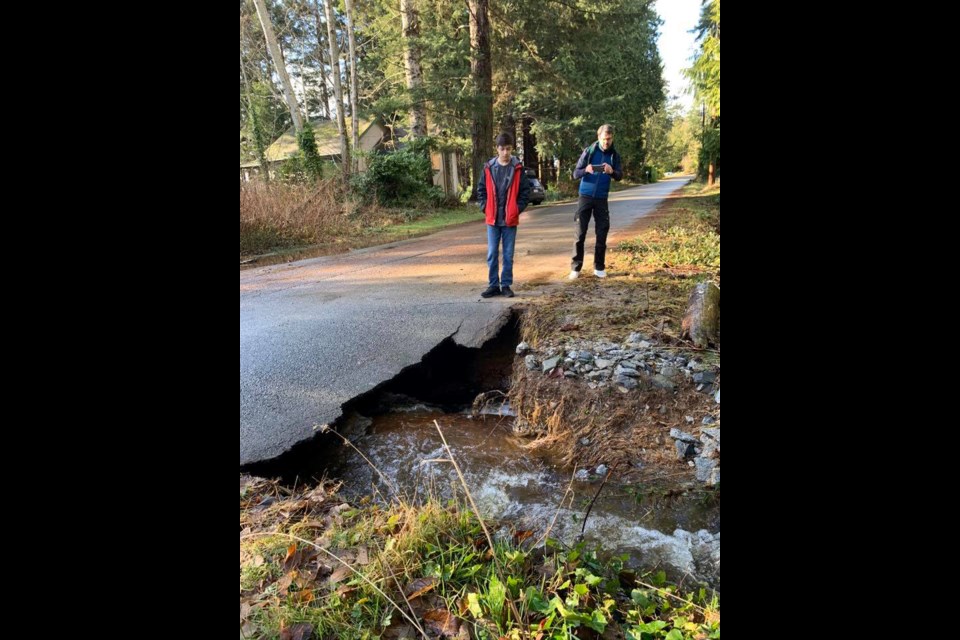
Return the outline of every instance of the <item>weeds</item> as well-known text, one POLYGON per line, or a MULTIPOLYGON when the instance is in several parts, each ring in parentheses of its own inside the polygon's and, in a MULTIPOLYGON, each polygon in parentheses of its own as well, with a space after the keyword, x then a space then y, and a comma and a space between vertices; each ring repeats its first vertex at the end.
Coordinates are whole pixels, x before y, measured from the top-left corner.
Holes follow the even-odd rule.
POLYGON ((569 640, 587 630, 600 634, 617 625, 628 637, 690 640, 720 637, 719 602, 715 594, 682 592, 659 575, 636 575, 624 570, 625 556, 604 559, 581 543, 571 548, 547 537, 543 546, 530 546, 531 532, 492 535, 501 523, 488 523, 480 517, 455 458, 437 425, 467 501, 441 504, 434 498, 419 506, 397 499, 388 506, 371 504, 359 509, 340 501, 331 483, 290 492, 274 482, 241 477, 241 536, 240 541, 241 637, 271 638, 292 637, 295 633, 350 639, 417 637, 477 638, 482 640, 547 638, 569 640))

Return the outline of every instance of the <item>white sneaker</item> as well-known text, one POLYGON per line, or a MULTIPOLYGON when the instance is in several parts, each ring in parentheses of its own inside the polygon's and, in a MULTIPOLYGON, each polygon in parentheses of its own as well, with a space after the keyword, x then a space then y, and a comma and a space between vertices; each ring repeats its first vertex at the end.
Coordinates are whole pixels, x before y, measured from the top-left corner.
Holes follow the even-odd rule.
POLYGON ((605 278, 608 276, 607 275, 606 271, 602 270, 595 270, 594 273, 596 277, 601 278, 605 278))
POLYGON ((569 275, 568 277, 570 280, 574 280, 578 278, 580 274, 580 272, 575 270, 572 270, 569 275))

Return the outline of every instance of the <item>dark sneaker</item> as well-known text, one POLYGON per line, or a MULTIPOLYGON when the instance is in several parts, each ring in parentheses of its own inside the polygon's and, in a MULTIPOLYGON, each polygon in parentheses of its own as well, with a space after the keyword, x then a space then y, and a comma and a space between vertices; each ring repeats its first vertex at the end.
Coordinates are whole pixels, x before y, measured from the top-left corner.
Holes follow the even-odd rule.
POLYGON ((501 295, 501 289, 497 286, 491 286, 481 293, 481 297, 485 298, 489 298, 495 296, 501 295))
POLYGON ((505 286, 501 288, 501 295, 510 298, 514 297, 515 295, 511 288, 509 286, 505 286))

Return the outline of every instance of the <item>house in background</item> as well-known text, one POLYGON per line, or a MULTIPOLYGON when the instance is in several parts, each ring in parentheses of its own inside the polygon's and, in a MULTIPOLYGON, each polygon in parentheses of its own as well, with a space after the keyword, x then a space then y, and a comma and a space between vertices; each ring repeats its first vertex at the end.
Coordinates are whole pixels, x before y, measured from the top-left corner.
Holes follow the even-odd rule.
MULTIPOLYGON (((358 128, 359 132, 359 147, 362 152, 384 153, 403 146, 397 140, 406 134, 398 128, 391 132, 389 127, 376 120, 360 120, 358 128)), ((458 154, 454 151, 435 151, 430 154, 433 171, 433 183, 441 188, 447 196, 458 197, 461 184, 458 154)), ((311 120, 320 157, 324 161, 340 162, 340 150, 337 126, 334 121, 322 119, 311 120)), ((265 156, 272 176, 275 170, 284 162, 296 156, 299 150, 294 129, 292 127, 265 149, 265 156)), ((260 173, 260 167, 257 161, 240 163, 240 181, 249 181, 260 173)), ((367 170, 367 160, 361 156, 358 163, 360 173, 367 170)), ((347 117, 346 122, 347 132, 351 129, 351 118, 347 117)))
MULTIPOLYGON (((340 162, 340 149, 337 125, 333 120, 317 119, 310 122, 313 128, 320 160, 340 162)), ((299 151, 295 130, 291 127, 265 149, 265 156, 272 176, 280 164, 296 156, 299 151)), ((370 152, 382 145, 387 130, 374 120, 361 120, 358 127, 360 132, 359 141, 360 150, 370 152)), ((240 177, 242 181, 248 181, 260 173, 259 163, 256 160, 240 164, 240 177)), ((345 119, 348 136, 352 125, 350 117, 345 119)), ((366 164, 362 156, 359 161, 361 171, 366 171, 366 164)))

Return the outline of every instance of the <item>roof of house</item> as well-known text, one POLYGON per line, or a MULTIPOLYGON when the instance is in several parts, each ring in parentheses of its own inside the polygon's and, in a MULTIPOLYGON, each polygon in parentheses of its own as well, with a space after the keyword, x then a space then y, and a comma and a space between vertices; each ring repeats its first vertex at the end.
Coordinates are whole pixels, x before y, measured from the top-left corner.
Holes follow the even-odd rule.
MULTIPOLYGON (((310 123, 314 130, 318 150, 320 157, 330 157, 339 156, 340 152, 339 136, 336 122, 320 118, 311 121, 310 123)), ((299 149, 294 128, 292 126, 265 149, 265 157, 268 162, 276 162, 286 160, 296 155, 299 149)), ((366 120, 362 119, 359 122, 359 136, 362 137, 376 122, 371 119, 366 120)), ((241 168, 259 166, 257 161, 240 164, 241 168)), ((351 117, 345 118, 348 135, 352 125, 351 117)))

